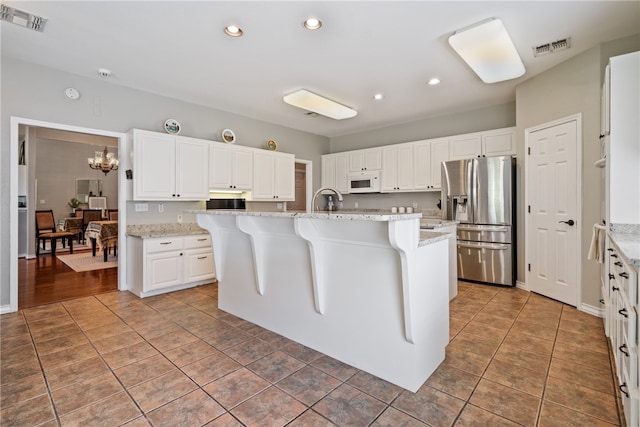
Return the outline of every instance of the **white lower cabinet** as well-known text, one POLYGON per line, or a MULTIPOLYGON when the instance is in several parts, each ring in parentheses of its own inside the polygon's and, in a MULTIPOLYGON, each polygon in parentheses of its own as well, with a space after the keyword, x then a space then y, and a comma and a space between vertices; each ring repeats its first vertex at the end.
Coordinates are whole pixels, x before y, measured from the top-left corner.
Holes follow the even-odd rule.
POLYGON ((639 363, 638 344, 638 271, 625 262, 622 255, 610 238, 610 246, 607 250, 609 267, 609 289, 603 289, 603 300, 605 304, 605 329, 611 342, 611 348, 614 358, 619 390, 623 405, 627 426, 640 426, 640 376, 638 370, 639 363))
POLYGON ((129 290, 141 298, 206 283, 215 278, 215 273, 210 235, 205 234, 149 238, 127 237, 128 252, 127 263, 127 279, 129 290))

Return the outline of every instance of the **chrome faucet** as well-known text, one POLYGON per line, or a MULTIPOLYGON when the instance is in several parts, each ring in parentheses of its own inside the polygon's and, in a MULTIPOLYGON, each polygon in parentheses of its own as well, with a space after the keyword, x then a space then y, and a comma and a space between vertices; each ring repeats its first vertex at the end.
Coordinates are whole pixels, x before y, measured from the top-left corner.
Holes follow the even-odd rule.
POLYGON ((331 191, 336 194, 337 197, 339 202, 343 202, 343 197, 341 193, 336 189, 332 187, 323 187, 319 189, 315 192, 315 193, 312 200, 312 213, 317 211, 319 210, 316 204, 316 199, 319 194, 324 191, 331 191))

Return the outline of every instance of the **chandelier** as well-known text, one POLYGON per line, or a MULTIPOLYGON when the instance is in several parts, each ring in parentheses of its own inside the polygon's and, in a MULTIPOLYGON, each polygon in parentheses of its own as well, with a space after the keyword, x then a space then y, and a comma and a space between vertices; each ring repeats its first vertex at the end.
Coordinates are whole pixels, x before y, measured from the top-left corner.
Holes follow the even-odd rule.
POLYGON ((102 171, 105 175, 112 170, 117 170, 119 166, 119 160, 115 158, 114 153, 109 153, 106 146, 104 151, 96 151, 94 158, 88 158, 88 163, 90 168, 102 171))

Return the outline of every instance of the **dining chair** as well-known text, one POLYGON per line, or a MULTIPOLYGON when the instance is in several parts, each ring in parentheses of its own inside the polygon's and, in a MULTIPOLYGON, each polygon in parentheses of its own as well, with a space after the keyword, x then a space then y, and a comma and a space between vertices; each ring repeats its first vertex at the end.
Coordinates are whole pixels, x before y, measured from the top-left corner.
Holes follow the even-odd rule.
POLYGON ((86 229, 89 223, 93 221, 102 221, 102 211, 99 209, 95 209, 93 210, 89 209, 87 210, 83 210, 83 217, 82 238, 84 243, 86 241, 85 236, 86 229))
POLYGON ((118 219, 118 210, 116 209, 109 209, 108 212, 108 220, 113 221, 117 221, 118 219))
POLYGON ((52 210, 38 210, 35 212, 36 230, 36 256, 40 256, 40 246, 42 243, 42 250, 45 250, 46 241, 49 240, 51 248, 51 256, 55 256, 56 248, 58 238, 62 241, 63 248, 68 240, 70 253, 73 254, 73 241, 74 233, 63 231, 57 231, 56 224, 52 210))

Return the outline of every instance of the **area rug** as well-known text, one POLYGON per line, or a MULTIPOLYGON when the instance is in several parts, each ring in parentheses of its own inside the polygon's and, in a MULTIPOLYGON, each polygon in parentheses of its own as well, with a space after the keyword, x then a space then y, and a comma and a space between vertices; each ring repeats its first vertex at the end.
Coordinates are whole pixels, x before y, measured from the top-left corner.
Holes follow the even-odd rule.
POLYGON ((57 258, 76 272, 82 272, 94 270, 112 268, 117 267, 117 258, 111 254, 108 257, 107 262, 103 262, 103 252, 96 253, 96 257, 92 256, 91 250, 87 252, 85 252, 63 255, 57 255, 57 258))

